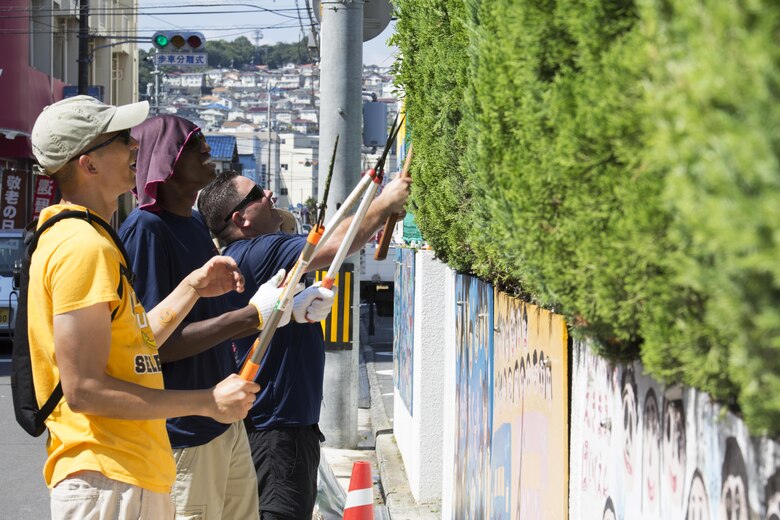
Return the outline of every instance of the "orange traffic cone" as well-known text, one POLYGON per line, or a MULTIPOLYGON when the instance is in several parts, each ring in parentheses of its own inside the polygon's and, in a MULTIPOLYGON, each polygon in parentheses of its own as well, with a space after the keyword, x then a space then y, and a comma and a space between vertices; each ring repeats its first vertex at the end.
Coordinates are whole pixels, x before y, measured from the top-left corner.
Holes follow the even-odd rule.
POLYGON ((354 463, 348 491, 344 508, 344 513, 343 520, 373 520, 374 516, 373 505, 373 490, 371 478, 371 466, 369 462, 365 461, 358 461, 354 463))

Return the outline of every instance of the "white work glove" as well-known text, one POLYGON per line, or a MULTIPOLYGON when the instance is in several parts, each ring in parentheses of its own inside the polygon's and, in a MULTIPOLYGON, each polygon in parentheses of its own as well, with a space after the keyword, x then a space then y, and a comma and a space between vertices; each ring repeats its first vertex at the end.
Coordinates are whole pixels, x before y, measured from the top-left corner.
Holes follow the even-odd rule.
MULTIPOLYGON (((274 276, 263 284, 252 297, 249 303, 257 309, 259 320, 258 330, 262 330, 265 324, 268 320, 283 290, 279 285, 283 282, 286 272, 284 269, 280 269, 274 276)), ((282 327, 289 323, 291 316, 293 306, 288 304, 278 323, 278 327, 282 327)), ((303 288, 303 284, 298 284, 294 293, 300 292, 303 288)))
POLYGON ((321 287, 321 282, 317 283, 306 289, 295 297, 292 313, 294 320, 299 323, 315 323, 324 320, 330 312, 333 304, 337 288, 329 289, 321 287))

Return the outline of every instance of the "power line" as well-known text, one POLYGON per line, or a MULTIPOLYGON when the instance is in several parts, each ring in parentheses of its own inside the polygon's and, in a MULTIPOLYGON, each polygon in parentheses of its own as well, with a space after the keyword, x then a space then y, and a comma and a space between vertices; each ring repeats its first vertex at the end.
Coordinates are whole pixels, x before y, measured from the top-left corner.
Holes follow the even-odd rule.
MULTIPOLYGON (((273 30, 297 28, 297 24, 291 23, 287 25, 278 24, 267 26, 252 25, 240 26, 233 25, 227 26, 199 26, 199 31, 224 31, 234 29, 238 29, 241 31, 234 34, 245 34, 253 31, 257 29, 266 30, 273 30)), ((147 29, 123 32, 124 33, 101 33, 103 34, 92 33, 90 36, 94 38, 143 38, 144 33, 150 34, 162 30, 170 30, 170 28, 162 28, 160 29, 147 29)), ((57 30, 47 31, 13 30, 4 30, 0 29, 0 35, 29 35, 33 34, 40 35, 78 35, 78 30, 55 31, 57 30)), ((53 25, 37 22, 41 24, 54 29, 53 25)))
MULTIPOLYGON (((271 14, 296 20, 300 15, 301 7, 274 9, 255 6, 256 10, 223 10, 189 11, 152 12, 148 13, 141 10, 149 7, 140 8, 128 7, 97 7, 89 10, 91 15, 108 14, 126 14, 140 16, 183 15, 208 14, 229 14, 258 13, 271 14), (298 15, 288 15, 287 12, 294 12, 298 15)), ((42 9, 22 8, 18 9, 10 7, 8 8, 0 8, 0 14, 4 20, 33 17, 46 15, 65 16, 73 16, 72 11, 60 9, 42 9), (22 13, 8 16, 1 13, 22 13)), ((200 4, 192 7, 216 7, 225 8, 224 4, 200 4)), ((175 6, 167 5, 163 8, 169 9, 175 6)), ((246 4, 233 4, 239 6, 243 6, 246 4)))

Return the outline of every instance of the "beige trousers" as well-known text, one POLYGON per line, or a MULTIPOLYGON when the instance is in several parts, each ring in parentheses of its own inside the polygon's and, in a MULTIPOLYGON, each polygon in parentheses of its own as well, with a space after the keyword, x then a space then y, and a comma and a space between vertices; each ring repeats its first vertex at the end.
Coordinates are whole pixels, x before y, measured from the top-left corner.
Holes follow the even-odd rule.
POLYGON ((51 491, 50 499, 52 520, 161 520, 174 518, 174 509, 171 495, 166 493, 157 493, 132 485, 110 479, 95 471, 82 471, 59 482, 51 491))
POLYGON ((173 449, 177 470, 177 475, 173 493, 177 520, 258 520, 259 512, 257 480, 244 425, 239 421, 231 425, 226 432, 204 445, 191 448, 173 449))

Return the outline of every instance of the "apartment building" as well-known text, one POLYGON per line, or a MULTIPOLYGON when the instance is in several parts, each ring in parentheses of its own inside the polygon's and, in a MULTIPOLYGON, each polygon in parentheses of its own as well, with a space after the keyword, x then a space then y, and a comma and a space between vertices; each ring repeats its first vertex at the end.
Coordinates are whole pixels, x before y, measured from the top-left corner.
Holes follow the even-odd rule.
MULTIPOLYGON (((35 119, 44 107, 60 99, 76 94, 78 82, 79 16, 79 0, 3 0, 0 26, 0 104, 0 173, 13 172, 27 188, 26 208, 19 208, 20 220, 13 225, 22 227, 32 215, 31 200, 35 180, 32 174, 33 157, 29 137, 35 119)), ((125 104, 138 100, 138 69, 136 45, 137 0, 91 0, 89 22, 89 92, 109 104, 125 104)))

